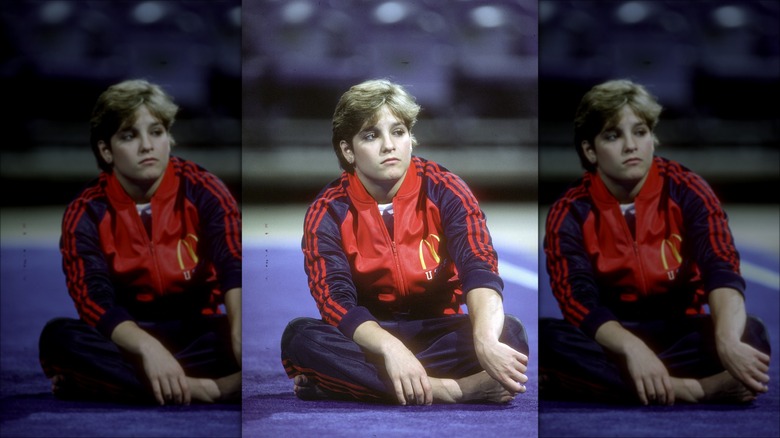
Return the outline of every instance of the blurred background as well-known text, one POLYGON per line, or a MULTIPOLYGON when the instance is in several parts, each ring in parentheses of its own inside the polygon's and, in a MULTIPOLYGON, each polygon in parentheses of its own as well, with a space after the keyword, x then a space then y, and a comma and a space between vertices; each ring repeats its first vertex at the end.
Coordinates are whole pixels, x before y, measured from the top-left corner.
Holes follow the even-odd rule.
POLYGON ((99 174, 89 146, 89 118, 96 99, 109 85, 129 78, 143 78, 161 85, 181 108, 172 132, 178 144, 173 153, 196 161, 222 178, 231 188, 236 197, 240 197, 241 95, 241 0, 187 1, 124 0, 120 1, 45 1, 15 0, 0 4, 0 81, 7 104, 3 116, 6 132, 0 153, 0 181, 3 187, 2 206, 65 205, 90 180, 99 174))
POLYGON ((778 199, 776 188, 780 174, 780 107, 776 104, 780 98, 780 2, 743 0, 737 1, 572 1, 540 0, 539 5, 539 88, 540 204, 550 204, 582 171, 573 144, 573 120, 576 107, 584 93, 593 86, 609 79, 626 78, 645 85, 664 108, 656 131, 661 143, 656 154, 679 160, 707 179, 724 202, 776 204, 778 199))
POLYGON ((423 107, 414 133, 420 144, 415 153, 444 165, 466 180, 481 201, 536 201, 537 165, 537 62, 538 54, 537 1, 398 0, 388 1, 343 0, 318 1, 310 0, 269 1, 243 1, 243 164, 244 198, 253 202, 276 203, 310 202, 323 186, 341 173, 330 143, 332 113, 340 96, 351 86, 368 79, 387 78, 405 86, 423 107))

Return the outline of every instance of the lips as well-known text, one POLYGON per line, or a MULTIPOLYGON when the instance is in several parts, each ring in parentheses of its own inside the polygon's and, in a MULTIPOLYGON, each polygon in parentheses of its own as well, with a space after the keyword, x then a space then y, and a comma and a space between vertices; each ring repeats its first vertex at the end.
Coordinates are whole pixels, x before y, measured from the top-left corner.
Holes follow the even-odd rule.
POLYGON ((142 160, 138 163, 141 165, 149 165, 157 163, 159 160, 155 158, 147 158, 142 160))
POLYGON ((382 161, 381 164, 392 164, 398 162, 402 161, 401 160, 397 158, 389 158, 382 161))
POLYGON ((635 158, 630 158, 624 161, 623 164, 626 165, 633 165, 641 163, 642 160, 639 158, 633 157, 635 158))

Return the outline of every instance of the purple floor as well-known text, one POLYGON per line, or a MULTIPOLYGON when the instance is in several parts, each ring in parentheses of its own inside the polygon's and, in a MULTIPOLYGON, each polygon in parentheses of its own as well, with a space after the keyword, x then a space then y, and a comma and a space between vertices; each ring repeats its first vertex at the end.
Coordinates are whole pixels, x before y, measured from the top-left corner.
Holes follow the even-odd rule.
POLYGON ((437 405, 426 407, 409 407, 328 401, 308 402, 298 400, 292 393, 292 385, 281 366, 279 340, 287 322, 297 316, 318 316, 314 302, 308 291, 300 249, 294 246, 265 248, 245 248, 244 338, 243 430, 245 436, 393 436, 445 436, 452 435, 478 437, 537 437, 537 386, 536 382, 537 300, 536 290, 528 289, 513 281, 513 273, 519 267, 536 272, 536 259, 498 248, 506 273, 505 310, 521 319, 528 333, 531 351, 528 391, 508 405, 437 405))

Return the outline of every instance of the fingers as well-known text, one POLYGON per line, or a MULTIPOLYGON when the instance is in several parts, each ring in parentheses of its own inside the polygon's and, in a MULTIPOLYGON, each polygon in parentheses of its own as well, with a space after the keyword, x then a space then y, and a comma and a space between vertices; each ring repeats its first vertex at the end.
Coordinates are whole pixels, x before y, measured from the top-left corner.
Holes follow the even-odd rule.
POLYGON ((161 386, 159 380, 155 379, 151 381, 153 393, 156 400, 160 405, 164 405, 164 399, 162 393, 161 386))
POLYGON ((183 375, 179 377, 179 383, 181 390, 181 403, 188 406, 191 402, 191 392, 187 380, 186 376, 183 375))
POLYGON ((189 405, 191 402, 191 392, 185 375, 168 378, 160 378, 151 380, 153 394, 156 400, 160 405, 171 404, 182 405, 180 404, 189 405))
POLYGON ((666 404, 670 406, 675 404, 675 397, 674 388, 670 376, 665 376, 663 380, 663 384, 665 389, 666 395, 666 404))
POLYGON ((397 400, 402 405, 406 405, 406 395, 404 387, 400 380, 401 379, 393 379, 393 385, 397 400))
POLYGON ((636 379, 638 380, 635 380, 635 385, 640 402, 644 405, 648 405, 648 398, 645 391, 645 386, 644 382, 640 379, 636 379))

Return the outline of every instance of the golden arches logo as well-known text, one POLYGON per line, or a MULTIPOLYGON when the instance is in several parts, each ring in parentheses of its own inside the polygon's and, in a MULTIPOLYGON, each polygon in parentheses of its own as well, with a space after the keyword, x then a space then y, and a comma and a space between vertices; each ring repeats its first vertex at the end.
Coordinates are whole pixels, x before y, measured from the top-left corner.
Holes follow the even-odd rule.
POLYGON ((419 249, 419 256, 421 265, 423 270, 427 270, 427 266, 425 262, 424 254, 423 250, 424 246, 427 247, 429 252, 436 263, 440 263, 441 260, 433 244, 429 239, 434 238, 437 243, 440 242, 440 238, 434 234, 429 234, 428 238, 420 240, 419 249))
POLYGON ((184 239, 180 239, 177 246, 177 256, 179 265, 182 270, 186 270, 182 254, 182 248, 184 248, 192 261, 196 264, 198 263, 199 259, 196 253, 196 248, 198 240, 197 236, 189 232, 184 239), (192 242, 189 242, 191 238, 192 242))
POLYGON ((680 253, 678 248, 682 240, 681 236, 677 234, 672 234, 669 239, 664 239, 661 244, 661 258, 664 269, 668 271, 669 270, 669 266, 666 255, 666 248, 668 245, 669 251, 674 259, 678 264, 682 262, 682 257, 680 253), (677 245, 671 240, 675 239, 678 241, 677 245))

